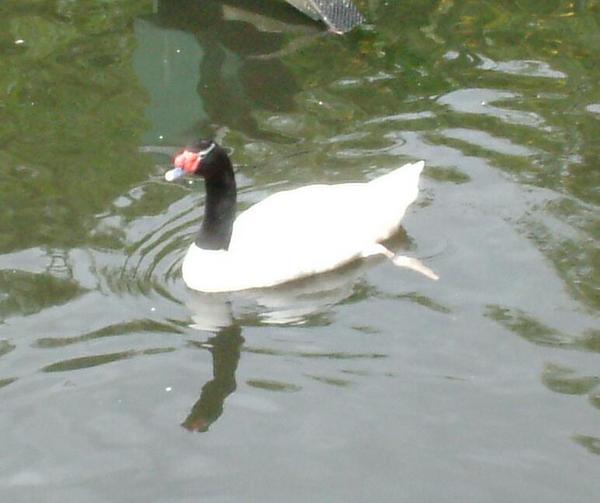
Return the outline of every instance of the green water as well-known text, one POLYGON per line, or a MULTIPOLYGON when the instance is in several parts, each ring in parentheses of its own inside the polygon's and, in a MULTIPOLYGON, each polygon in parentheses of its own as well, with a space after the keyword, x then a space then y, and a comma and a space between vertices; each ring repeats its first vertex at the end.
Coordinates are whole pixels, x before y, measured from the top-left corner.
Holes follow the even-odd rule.
POLYGON ((356 1, 371 24, 344 37, 333 36, 280 1, 99 1, 4 0, 0 5, 0 427, 0 500, 13 502, 194 501, 478 501, 596 501, 600 455, 600 141, 600 1, 356 1), (183 286, 178 266, 198 224, 204 197, 202 184, 168 184, 161 180, 172 152, 196 136, 217 136, 230 151, 237 167, 241 209, 276 191, 311 183, 367 180, 407 161, 426 160, 419 199, 406 216, 397 246, 424 259, 442 278, 436 283, 382 261, 360 264, 290 288, 244 295, 216 296, 194 294, 183 286))

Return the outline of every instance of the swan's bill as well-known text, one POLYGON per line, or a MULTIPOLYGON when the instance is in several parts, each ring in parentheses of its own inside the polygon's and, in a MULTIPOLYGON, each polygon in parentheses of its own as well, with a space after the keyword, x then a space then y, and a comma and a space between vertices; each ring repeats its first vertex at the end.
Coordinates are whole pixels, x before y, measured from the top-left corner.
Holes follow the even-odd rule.
POLYGON ((165 180, 169 182, 171 182, 185 175, 185 170, 179 167, 174 167, 165 173, 165 180))

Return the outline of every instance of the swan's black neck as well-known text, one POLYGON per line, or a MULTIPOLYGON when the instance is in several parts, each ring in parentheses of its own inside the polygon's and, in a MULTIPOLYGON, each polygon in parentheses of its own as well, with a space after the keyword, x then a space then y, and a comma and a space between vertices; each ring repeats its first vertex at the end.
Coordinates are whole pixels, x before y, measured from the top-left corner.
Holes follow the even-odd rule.
POLYGON ((211 170, 205 177, 206 197, 203 222, 194 244, 201 248, 211 250, 227 249, 231 239, 232 229, 236 211, 236 184, 233 169, 227 156, 223 155, 219 162, 218 169, 211 170))

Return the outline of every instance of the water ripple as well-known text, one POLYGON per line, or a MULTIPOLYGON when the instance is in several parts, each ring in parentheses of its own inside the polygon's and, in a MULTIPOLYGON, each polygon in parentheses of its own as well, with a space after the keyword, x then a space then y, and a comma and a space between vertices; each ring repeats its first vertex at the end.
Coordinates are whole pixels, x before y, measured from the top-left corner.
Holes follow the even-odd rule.
POLYGON ((523 126, 540 129, 545 127, 545 120, 535 112, 522 111, 497 105, 492 105, 492 103, 516 101, 521 98, 520 94, 509 91, 494 89, 473 88, 469 89, 462 89, 450 92, 441 96, 437 100, 439 104, 447 106, 452 110, 459 113, 469 114, 473 114, 481 116, 490 116, 508 124, 523 126))
POLYGON ((563 79, 568 78, 566 74, 558 70, 553 69, 547 62, 532 60, 521 60, 495 61, 490 58, 480 54, 478 56, 481 61, 477 67, 482 70, 490 70, 511 75, 559 79, 563 79))

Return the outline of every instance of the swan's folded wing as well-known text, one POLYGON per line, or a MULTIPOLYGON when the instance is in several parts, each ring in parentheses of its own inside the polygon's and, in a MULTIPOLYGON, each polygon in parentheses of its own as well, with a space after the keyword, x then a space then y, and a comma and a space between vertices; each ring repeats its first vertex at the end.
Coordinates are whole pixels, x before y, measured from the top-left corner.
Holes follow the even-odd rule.
POLYGON ((312 185, 293 190, 280 192, 269 197, 245 211, 235 221, 229 251, 274 261, 283 260, 293 261, 299 269, 309 269, 315 272, 327 270, 357 257, 365 247, 372 243, 386 239, 396 230, 407 208, 417 197, 419 177, 424 163, 416 163, 399 168, 368 183, 352 183, 332 185, 312 185))

